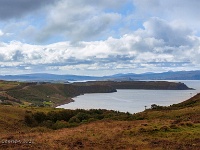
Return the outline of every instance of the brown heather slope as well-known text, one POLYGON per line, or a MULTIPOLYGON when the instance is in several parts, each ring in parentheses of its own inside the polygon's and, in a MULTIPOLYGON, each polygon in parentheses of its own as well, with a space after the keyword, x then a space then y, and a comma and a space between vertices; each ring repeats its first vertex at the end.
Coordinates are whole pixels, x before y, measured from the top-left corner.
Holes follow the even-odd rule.
POLYGON ((199 130, 200 126, 197 124, 186 122, 182 125, 174 125, 174 120, 167 120, 164 121, 159 119, 150 121, 146 120, 128 121, 103 121, 86 124, 80 126, 75 128, 64 129, 56 130, 54 131, 40 128, 34 129, 30 132, 24 132, 7 134, 1 135, 2 140, 1 147, 3 149, 44 149, 105 149, 159 149, 183 149, 198 150, 200 147, 199 130), (19 139, 22 142, 32 142, 30 143, 19 143, 19 139), (11 143, 13 139, 13 143, 11 143), (14 143, 15 141, 18 143, 14 143))
POLYGON ((71 96, 72 97, 73 97, 86 93, 105 93, 116 92, 116 89, 106 85, 101 85, 77 86, 69 84, 62 84, 48 83, 44 83, 36 84, 35 82, 35 84, 23 87, 24 88, 18 88, 6 91, 6 94, 22 101, 23 102, 28 102, 32 104, 34 106, 44 106, 45 104, 45 102, 49 102, 50 106, 56 106, 60 104, 72 102, 71 96))
POLYGON ((33 150, 40 149, 48 150, 77 149, 109 149, 128 149, 151 150, 151 149, 158 150, 168 149, 173 150, 200 150, 200 93, 192 98, 186 101, 170 107, 160 107, 156 109, 147 110, 141 113, 133 114, 134 121, 120 121, 108 119, 89 123, 83 123, 80 126, 71 128, 65 128, 57 130, 53 130, 42 127, 31 128, 25 125, 23 121, 23 117, 27 111, 38 112, 36 111, 48 112, 53 110, 56 111, 60 111, 60 109, 46 108, 37 108, 31 107, 23 108, 11 106, 4 106, 0 105, 0 141, 0 149, 24 150, 27 149, 33 150))

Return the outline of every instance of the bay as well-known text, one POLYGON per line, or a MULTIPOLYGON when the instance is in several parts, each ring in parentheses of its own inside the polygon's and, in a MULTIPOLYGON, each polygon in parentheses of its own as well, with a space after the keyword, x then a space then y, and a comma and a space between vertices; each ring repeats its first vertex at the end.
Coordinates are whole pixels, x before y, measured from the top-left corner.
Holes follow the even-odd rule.
POLYGON ((98 93, 86 94, 78 96, 74 98, 72 98, 76 101, 74 102, 56 107, 58 108, 73 109, 103 109, 114 110, 118 111, 125 112, 135 113, 143 111, 145 107, 150 108, 152 104, 160 105, 163 106, 167 106, 184 101, 195 95, 200 92, 200 80, 186 80, 180 81, 182 80, 176 81, 178 80, 172 82, 181 82, 185 83, 188 87, 196 89, 194 90, 138 90, 122 89, 124 90, 119 89, 114 93, 98 93))

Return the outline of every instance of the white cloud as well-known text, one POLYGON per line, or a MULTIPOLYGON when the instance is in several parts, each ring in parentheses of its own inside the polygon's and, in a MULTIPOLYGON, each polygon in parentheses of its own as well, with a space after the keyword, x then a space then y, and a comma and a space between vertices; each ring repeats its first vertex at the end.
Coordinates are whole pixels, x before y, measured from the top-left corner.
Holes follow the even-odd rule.
POLYGON ((0 20, 7 20, 0 22, 0 37, 2 42, 0 42, 0 65, 3 72, 10 69, 32 71, 47 71, 63 72, 66 71, 81 73, 87 72, 99 74, 100 73, 116 73, 119 71, 128 72, 132 71, 137 72, 154 71, 183 70, 199 68, 200 44, 200 39, 199 35, 200 27, 198 11, 200 6, 200 2, 193 0, 189 1, 185 0, 168 1, 158 0, 117 0, 109 0, 73 0, 43 1, 37 4, 29 0, 26 4, 31 2, 31 10, 23 9, 20 4, 25 1, 21 1, 14 7, 9 6, 9 10, 13 7, 14 12, 21 9, 19 14, 8 14, 4 17, 0 14, 0 20), (35 45, 38 41, 42 45, 35 45), (34 13, 37 9, 37 15, 34 13), (135 5, 134 9, 131 4, 135 5))
POLYGON ((200 38, 196 36, 189 30, 183 27, 178 28, 172 23, 156 18, 152 18, 144 23, 144 29, 137 30, 132 34, 127 34, 119 38, 115 38, 111 37, 103 41, 95 41, 87 42, 81 41, 75 44, 68 42, 62 42, 46 45, 32 45, 14 41, 10 43, 0 43, 0 65, 4 66, 14 67, 12 66, 18 67, 23 70, 29 70, 37 68, 48 71, 52 70, 55 71, 68 71, 86 73, 95 71, 99 73, 101 69, 110 73, 117 70, 130 72, 130 68, 137 72, 150 70, 153 71, 160 71, 162 70, 167 71, 167 69, 171 68, 171 70, 187 68, 193 67, 194 68, 198 68, 200 52, 200 38), (171 36, 173 40, 170 39, 171 36))
POLYGON ((4 34, 2 30, 0 30, 0 36, 3 36, 4 34))

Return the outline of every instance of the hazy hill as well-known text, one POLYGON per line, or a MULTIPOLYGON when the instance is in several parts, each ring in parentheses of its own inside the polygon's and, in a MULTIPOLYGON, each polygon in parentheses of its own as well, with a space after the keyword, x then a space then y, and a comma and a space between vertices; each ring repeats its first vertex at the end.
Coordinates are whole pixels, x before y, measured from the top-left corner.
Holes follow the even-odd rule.
POLYGON ((200 71, 180 71, 176 72, 168 71, 170 72, 156 73, 152 73, 136 74, 120 74, 116 76, 117 75, 113 76, 113 77, 117 79, 120 78, 136 80, 200 80, 200 71))
POLYGON ((132 73, 122 74, 117 74, 109 76, 103 76, 99 77, 95 76, 91 76, 71 75, 62 75, 50 74, 42 73, 32 74, 12 75, 1 75, 0 78, 1 80, 28 81, 38 81, 57 82, 63 82, 74 81, 93 80, 122 80, 126 81, 133 80, 200 80, 200 72, 199 70, 197 71, 184 71, 172 72, 154 73, 148 72, 150 73, 136 74, 132 73))
POLYGON ((98 77, 86 76, 70 75, 60 75, 52 74, 42 73, 39 73, 35 74, 30 74, 14 75, 2 75, 1 74, 0 79, 5 80, 23 81, 49 81, 47 82, 60 81, 65 82, 69 81, 84 80, 96 80, 100 79, 98 77))

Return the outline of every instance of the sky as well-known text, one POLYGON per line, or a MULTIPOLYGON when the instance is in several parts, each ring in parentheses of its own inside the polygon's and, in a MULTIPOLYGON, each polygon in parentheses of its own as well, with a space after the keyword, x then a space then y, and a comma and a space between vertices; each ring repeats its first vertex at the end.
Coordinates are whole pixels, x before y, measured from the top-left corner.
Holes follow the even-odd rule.
POLYGON ((156 72, 200 70, 200 4, 200 0, 72 0, 0 0, 0 74, 17 74, 40 73, 68 74, 101 76, 122 73, 135 73, 156 72))

